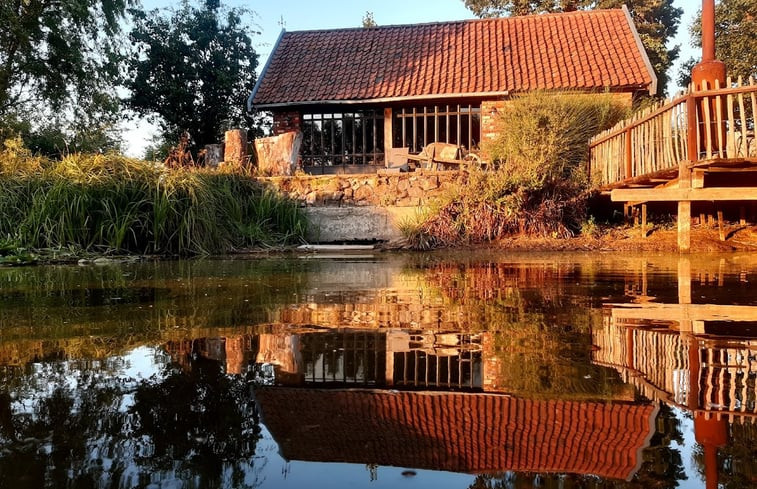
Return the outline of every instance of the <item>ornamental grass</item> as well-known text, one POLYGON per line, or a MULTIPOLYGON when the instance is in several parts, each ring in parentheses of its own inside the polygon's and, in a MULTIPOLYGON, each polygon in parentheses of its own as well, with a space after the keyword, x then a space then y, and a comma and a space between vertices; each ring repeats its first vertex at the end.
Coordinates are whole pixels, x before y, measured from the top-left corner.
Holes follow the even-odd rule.
POLYGON ((56 162, 32 155, 18 140, 9 140, 0 154, 0 237, 21 247, 37 249, 65 248, 107 253, 169 254, 180 255, 229 253, 244 248, 281 245, 303 241, 306 221, 297 204, 268 189, 249 175, 239 172, 225 173, 199 169, 166 169, 159 164, 111 154, 86 155, 74 154, 56 162))

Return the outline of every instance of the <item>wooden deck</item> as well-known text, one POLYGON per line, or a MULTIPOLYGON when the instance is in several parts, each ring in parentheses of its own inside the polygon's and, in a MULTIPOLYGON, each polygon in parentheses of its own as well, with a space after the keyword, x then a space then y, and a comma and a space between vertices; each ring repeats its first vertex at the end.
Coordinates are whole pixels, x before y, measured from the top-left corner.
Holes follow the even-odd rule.
MULTIPOLYGON (((691 87, 687 92, 664 103, 655 105, 593 138, 590 142, 589 173, 599 184, 602 191, 609 193, 613 201, 626 203, 626 209, 642 205, 642 215, 646 215, 646 203, 651 202, 678 202, 679 246, 683 252, 689 250, 692 202, 712 202, 717 210, 720 202, 730 202, 743 206, 740 212, 742 221, 747 213, 747 203, 757 201, 757 139, 755 135, 755 114, 757 110, 757 82, 751 78, 747 81, 728 79, 723 88, 717 82, 713 88, 705 85, 701 91, 691 87)), ((748 204, 753 214, 755 204, 748 204)), ((722 213, 717 211, 719 220, 723 220, 722 213)))

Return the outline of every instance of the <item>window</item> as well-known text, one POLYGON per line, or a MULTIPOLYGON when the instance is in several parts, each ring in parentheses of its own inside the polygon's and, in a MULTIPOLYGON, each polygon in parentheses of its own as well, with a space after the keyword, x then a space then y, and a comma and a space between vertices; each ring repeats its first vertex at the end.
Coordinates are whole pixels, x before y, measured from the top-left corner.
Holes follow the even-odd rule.
POLYGON ((384 145, 383 114, 375 111, 361 111, 359 112, 304 114, 302 123, 303 143, 301 154, 303 167, 312 172, 328 172, 327 168, 349 165, 384 165, 384 145))
POLYGON ((466 105, 439 105, 398 109, 394 111, 393 120, 393 147, 409 147, 411 153, 418 153, 428 144, 434 142, 442 142, 454 144, 470 149, 477 149, 480 141, 480 106, 466 105))

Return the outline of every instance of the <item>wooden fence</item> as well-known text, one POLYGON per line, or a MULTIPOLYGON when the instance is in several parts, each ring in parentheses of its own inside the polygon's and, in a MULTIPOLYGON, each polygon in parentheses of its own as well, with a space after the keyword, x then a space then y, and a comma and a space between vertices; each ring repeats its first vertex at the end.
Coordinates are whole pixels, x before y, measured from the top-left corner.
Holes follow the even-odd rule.
POLYGON ((699 161, 720 158, 757 158, 757 142, 755 138, 755 120, 754 115, 757 111, 757 82, 752 77, 748 81, 728 79, 724 88, 717 81, 714 87, 705 87, 698 91, 691 87, 685 92, 670 100, 656 104, 637 113, 632 117, 601 133, 590 140, 590 153, 589 172, 604 186, 676 169, 681 161, 699 161))

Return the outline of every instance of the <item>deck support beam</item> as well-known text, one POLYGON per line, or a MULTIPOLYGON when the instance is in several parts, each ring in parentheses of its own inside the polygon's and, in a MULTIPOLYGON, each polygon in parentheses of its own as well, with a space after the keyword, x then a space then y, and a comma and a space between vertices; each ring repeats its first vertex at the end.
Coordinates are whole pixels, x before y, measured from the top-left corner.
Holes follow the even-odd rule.
POLYGON ((668 188, 664 189, 616 189, 611 192, 611 201, 616 202, 647 202, 708 201, 716 202, 721 201, 757 201, 757 187, 712 187, 714 188, 694 189, 668 188))

